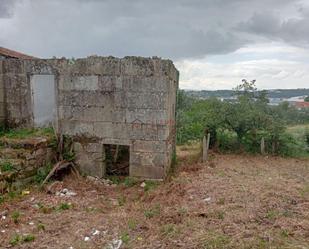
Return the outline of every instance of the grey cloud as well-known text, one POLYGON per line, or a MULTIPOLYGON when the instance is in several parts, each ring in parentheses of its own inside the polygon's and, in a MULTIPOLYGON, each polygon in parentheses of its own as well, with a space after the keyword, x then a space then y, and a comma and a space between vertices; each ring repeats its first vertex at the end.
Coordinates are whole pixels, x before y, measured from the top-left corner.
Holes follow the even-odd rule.
POLYGON ((280 40, 298 46, 309 47, 309 7, 303 7, 299 9, 299 17, 283 18, 274 12, 263 12, 256 13, 248 20, 240 23, 237 27, 238 30, 246 32, 252 34, 263 36, 272 40, 280 40))
POLYGON ((17 1, 15 0, 0 0, 0 18, 8 18, 13 14, 14 6, 15 5, 17 1))
MULTIPOLYGON (((91 54, 120 56, 131 55, 151 56, 155 55, 174 59, 199 57, 211 54, 223 54, 232 52, 245 45, 256 42, 242 32, 271 36, 274 30, 280 29, 284 25, 276 20, 276 16, 253 14, 265 9, 296 7, 297 0, 168 0, 86 0, 19 0, 25 3, 16 9, 15 13, 12 17, 14 29, 7 25, 6 29, 11 31, 0 33, 0 42, 5 46, 21 50, 40 57, 63 56, 85 56, 91 54), (273 23, 274 27, 270 26, 268 20, 273 23), (247 16, 253 16, 248 21, 247 16)), ((291 22, 285 22, 285 29, 290 29, 295 25, 291 22)), ((6 10, 10 9, 12 5, 7 5, 6 10)), ((0 0, 4 2, 12 2, 7 0, 0 0)))

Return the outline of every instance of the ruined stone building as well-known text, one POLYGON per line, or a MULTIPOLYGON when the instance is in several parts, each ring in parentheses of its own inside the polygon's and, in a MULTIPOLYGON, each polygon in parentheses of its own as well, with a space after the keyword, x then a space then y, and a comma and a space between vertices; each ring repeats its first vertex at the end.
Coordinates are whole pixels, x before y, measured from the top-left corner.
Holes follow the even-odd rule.
POLYGON ((101 177, 119 173, 136 177, 155 179, 163 179, 169 170, 175 150, 175 117, 176 93, 178 86, 178 72, 171 61, 157 58, 126 57, 121 59, 112 57, 99 57, 95 56, 76 60, 64 59, 39 59, 18 54, 4 52, 0 50, 0 118, 8 127, 38 127, 52 124, 57 132, 72 138, 76 155, 76 163, 81 171, 86 174, 101 177))

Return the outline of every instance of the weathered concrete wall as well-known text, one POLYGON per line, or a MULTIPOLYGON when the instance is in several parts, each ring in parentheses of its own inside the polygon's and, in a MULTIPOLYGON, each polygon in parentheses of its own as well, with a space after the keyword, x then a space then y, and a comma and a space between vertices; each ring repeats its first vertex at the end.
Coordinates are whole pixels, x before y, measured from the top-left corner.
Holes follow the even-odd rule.
POLYGON ((3 126, 6 119, 5 108, 5 100, 4 96, 5 92, 4 89, 3 72, 3 62, 0 57, 0 125, 3 126))
POLYGON ((31 126, 32 116, 31 91, 28 76, 25 65, 25 61, 14 59, 8 59, 3 61, 3 80, 4 92, 5 106, 6 122, 9 127, 24 126, 24 127, 31 126))
MULTIPOLYGON (((78 142, 78 156, 79 160, 87 154, 87 158, 82 159, 89 164, 87 173, 93 172, 90 167, 95 168, 94 172, 99 172, 98 170, 104 161, 104 157, 102 144, 130 145, 130 175, 145 178, 164 178, 170 166, 175 143, 175 115, 176 93, 178 85, 178 73, 171 61, 156 59, 150 59, 131 57, 125 59, 93 57, 86 60, 78 60, 66 68, 66 74, 59 73, 59 103, 58 108, 59 128, 62 133, 77 137, 94 138, 96 142, 92 144, 93 151, 88 149, 89 143, 84 144, 81 138, 78 142)), ((105 172, 104 166, 99 176, 105 172)))
POLYGON ((77 160, 82 171, 92 175, 103 176, 105 172, 104 161, 103 144, 117 144, 130 146, 130 175, 145 178, 164 178, 170 166, 173 152, 175 148, 175 117, 176 91, 178 87, 178 72, 171 61, 154 58, 126 57, 122 59, 111 57, 90 57, 85 59, 69 60, 62 59, 54 60, 4 60, 3 65, 3 74, 6 97, 7 115, 10 124, 32 126, 33 118, 31 98, 31 89, 29 81, 30 75, 37 74, 54 74, 57 87, 56 93, 57 99, 57 129, 60 133, 74 137, 77 160))

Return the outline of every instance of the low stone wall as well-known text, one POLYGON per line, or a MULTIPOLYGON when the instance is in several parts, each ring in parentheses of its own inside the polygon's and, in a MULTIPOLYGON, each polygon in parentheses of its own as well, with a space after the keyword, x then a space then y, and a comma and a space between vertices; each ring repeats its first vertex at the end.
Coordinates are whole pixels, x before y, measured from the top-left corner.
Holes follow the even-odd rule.
POLYGON ((29 183, 35 180, 39 170, 47 165, 53 161, 55 154, 53 150, 50 146, 50 140, 46 138, 40 138, 18 139, 1 138, 0 141, 1 146, 0 151, 0 192, 4 192, 10 188, 17 188, 22 185, 29 183))

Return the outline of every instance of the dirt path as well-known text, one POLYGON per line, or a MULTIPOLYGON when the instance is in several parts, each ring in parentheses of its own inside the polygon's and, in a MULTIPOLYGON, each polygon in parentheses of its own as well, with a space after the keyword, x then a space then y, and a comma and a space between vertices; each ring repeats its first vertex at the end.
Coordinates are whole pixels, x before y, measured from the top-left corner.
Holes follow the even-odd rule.
MULTIPOLYGON (((38 191, 34 188, 30 190, 30 194, 14 196, 0 204, 0 212, 5 219, 0 217, 0 248, 75 248, 107 248, 115 240, 122 240, 121 248, 203 248, 207 249, 228 248, 309 248, 309 160, 303 160, 235 155, 211 155, 211 161, 206 165, 194 163, 194 157, 188 150, 180 153, 179 172, 167 182, 158 185, 147 181, 145 189, 131 180, 116 186, 97 185, 84 179, 65 179, 59 189, 66 188, 75 192, 77 196, 63 197, 38 191)), ((111 248, 117 248, 115 244, 111 248)))

